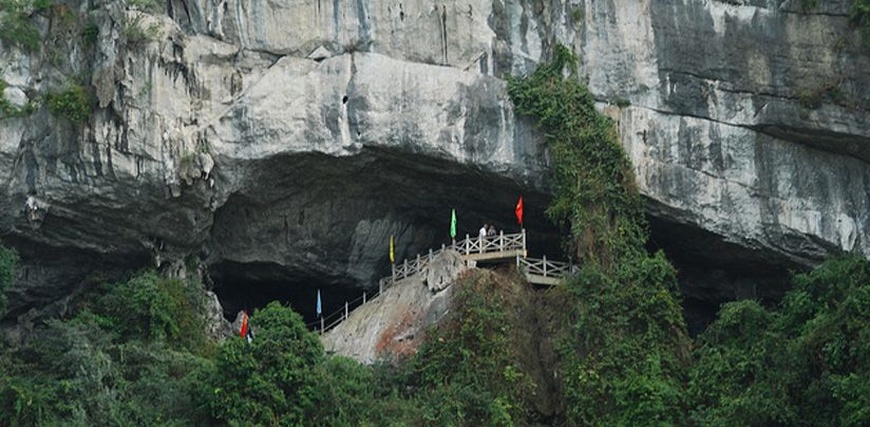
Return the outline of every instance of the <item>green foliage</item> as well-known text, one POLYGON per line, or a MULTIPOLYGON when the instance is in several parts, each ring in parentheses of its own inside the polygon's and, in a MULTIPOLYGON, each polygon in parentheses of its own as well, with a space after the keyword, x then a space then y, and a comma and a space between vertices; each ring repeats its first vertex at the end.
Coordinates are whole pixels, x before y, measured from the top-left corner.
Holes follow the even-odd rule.
POLYGON ((95 22, 89 21, 82 30, 82 37, 84 42, 89 45, 95 45, 98 40, 99 36, 99 28, 95 22))
POLYGON ((519 113, 535 116, 553 155, 556 193, 547 213, 557 222, 570 224, 572 240, 569 246, 583 263, 580 273, 567 284, 567 293, 558 290, 555 302, 565 311, 553 319, 560 350, 559 367, 567 410, 568 423, 574 425, 679 425, 684 423, 684 385, 690 362, 690 344, 677 295, 675 271, 661 253, 651 257, 644 250, 647 234, 643 206, 634 182, 632 167, 618 140, 611 121, 596 110, 593 97, 576 77, 576 58, 565 46, 557 45, 552 59, 526 78, 508 80, 508 91, 519 113))
POLYGON ((683 387, 690 361, 690 345, 678 300, 674 296, 676 284, 674 270, 660 252, 657 256, 623 258, 617 271, 610 274, 596 264, 587 262, 576 277, 568 283, 568 295, 556 295, 558 299, 570 301, 566 315, 571 327, 561 337, 561 368, 569 420, 578 425, 683 425, 684 392, 683 387))
POLYGON ((870 277, 870 263, 856 254, 828 261, 811 273, 794 276, 795 287, 776 310, 766 310, 754 302, 746 301, 728 304, 721 311, 717 320, 700 338, 690 384, 690 403, 695 409, 691 417, 701 425, 868 425, 870 418, 867 404, 870 400, 870 277))
POLYGON ((0 119, 19 117, 33 113, 37 107, 35 102, 31 101, 21 107, 17 107, 7 100, 4 95, 4 90, 8 87, 8 83, 4 80, 0 79, 0 119))
POLYGON ((190 425, 202 418, 190 397, 189 373, 195 371, 202 363, 201 359, 187 353, 175 352, 158 343, 144 343, 135 341, 119 344, 112 343, 115 337, 94 323, 83 321, 53 321, 36 330, 17 350, 0 353, 0 363, 5 381, 0 382, 0 425, 97 425, 116 426, 139 425, 190 425))
POLYGON ((572 11, 572 17, 575 23, 580 23, 584 20, 585 14, 583 10, 580 6, 575 6, 575 7, 572 11))
POLYGON ((136 46, 146 44, 150 42, 155 41, 161 36, 161 31, 159 23, 153 23, 147 26, 144 22, 144 15, 138 15, 131 21, 127 22, 124 28, 124 34, 128 44, 136 46))
POLYGON ((623 98, 615 98, 617 99, 613 100, 613 104, 621 108, 625 108, 631 106, 631 101, 627 99, 623 98))
POLYGON ((701 425, 789 425, 795 423, 795 415, 789 406, 786 391, 779 383, 781 372, 770 371, 771 364, 783 351, 781 339, 771 328, 775 317, 754 301, 741 301, 727 304, 722 308, 717 319, 699 339, 700 347, 696 352, 697 361, 692 370, 688 393, 693 409, 692 418, 701 425), (772 388, 768 384, 777 386, 772 388))
MULTIPOLYGON (((5 0, 0 0, 0 41, 17 46, 25 51, 32 52, 39 49, 40 39, 40 35, 39 30, 29 16, 29 10, 34 7, 33 1, 5 0)), ((46 7, 40 3, 36 5, 38 9, 46 7)))
POLYGON ((396 374, 395 368, 385 365, 365 366, 353 360, 341 357, 330 357, 316 367, 315 371, 317 387, 312 394, 312 407, 306 415, 306 425, 339 426, 353 427, 358 426, 405 426, 417 424, 422 418, 422 414, 414 399, 403 396, 398 392, 405 379, 396 374))
POLYGON ((90 116, 94 107, 94 102, 91 96, 82 85, 75 83, 70 83, 66 89, 58 92, 51 92, 46 95, 46 102, 50 110, 61 115, 74 123, 80 123, 86 121, 90 116))
POLYGON ((201 292, 201 286, 195 282, 161 278, 153 271, 146 271, 123 283, 104 285, 100 291, 100 295, 95 297, 78 316, 83 319, 91 320, 125 340, 166 341, 176 348, 184 348, 194 351, 205 350, 206 342, 203 332, 205 328, 204 312, 205 302, 201 292))
POLYGON ((561 45, 557 45, 550 63, 542 64, 528 77, 508 80, 508 91, 519 113, 535 117, 546 136, 548 147, 553 154, 554 166, 555 197, 548 209, 549 216, 560 224, 570 224, 573 238, 569 245, 580 260, 587 260, 609 265, 616 259, 629 253, 641 250, 646 238, 646 226, 642 202, 635 186, 631 165, 615 134, 612 121, 596 111, 591 93, 576 79, 576 59, 571 51, 561 45), (567 70, 568 78, 563 77, 567 70))
POLYGON ((215 418, 235 425, 244 424, 267 425, 297 425, 304 422, 306 412, 311 411, 316 387, 315 367, 323 361, 324 353, 318 337, 307 330, 300 315, 276 302, 272 302, 264 308, 255 312, 249 323, 256 336, 251 343, 237 337, 226 340, 218 351, 214 368, 207 376, 206 404, 215 418))
POLYGON ((409 366, 410 386, 419 391, 422 402, 423 420, 428 424, 437 425, 502 426, 527 423, 533 419, 533 408, 529 399, 536 392, 528 371, 521 365, 526 356, 519 353, 520 345, 511 327, 525 320, 517 318, 516 303, 509 299, 509 288, 500 287, 490 274, 478 271, 456 283, 453 308, 449 320, 432 333, 409 366))
POLYGON ((0 318, 5 312, 7 302, 6 295, 6 291, 13 282, 16 276, 16 272, 19 259, 18 254, 13 250, 0 245, 0 318))
POLYGON ((202 387, 193 373, 203 371, 208 364, 198 344, 205 338, 202 320, 201 294, 193 292, 200 285, 158 278, 153 272, 146 272, 124 283, 94 289, 84 296, 85 300, 76 304, 82 311, 70 320, 52 320, 38 327, 15 349, 0 348, 0 425, 97 425, 116 426, 139 425, 198 425, 208 418, 192 397, 202 387))

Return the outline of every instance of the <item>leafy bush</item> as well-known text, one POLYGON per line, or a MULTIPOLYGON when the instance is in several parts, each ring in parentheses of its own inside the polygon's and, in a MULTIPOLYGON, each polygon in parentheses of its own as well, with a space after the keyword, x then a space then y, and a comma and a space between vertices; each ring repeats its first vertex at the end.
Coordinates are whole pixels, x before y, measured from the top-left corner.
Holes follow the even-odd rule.
POLYGON ((93 297, 79 317, 88 320, 92 320, 125 340, 166 341, 173 347, 197 351, 204 350, 206 345, 204 308, 206 304, 198 282, 161 278, 153 271, 146 271, 122 283, 103 285, 98 296, 93 297))
POLYGON ((82 37, 84 41, 87 45, 94 45, 98 41, 100 29, 94 21, 89 21, 82 30, 82 37))
POLYGON ((75 83, 71 83, 67 88, 59 92, 51 92, 46 95, 46 101, 50 110, 61 115, 74 123, 80 123, 85 121, 89 118, 94 106, 94 102, 91 96, 82 85, 75 83))
MULTIPOLYGON (((478 425, 499 426, 530 423, 535 417, 531 398, 536 391, 530 372, 522 363, 533 356, 521 354, 521 340, 512 326, 520 325, 529 319, 519 319, 518 298, 511 298, 511 280, 489 272, 477 271, 455 283, 453 305, 447 322, 434 330, 408 367, 409 385, 419 392, 423 420, 429 423, 437 422, 443 425, 478 425)), ((524 282, 514 279, 514 286, 525 286, 524 282)))
POLYGON ((70 320, 53 320, 38 326, 15 350, 0 348, 0 425, 197 425, 208 419, 194 399, 201 387, 194 373, 203 371, 208 361, 190 349, 201 350, 195 343, 205 340, 202 325, 202 308, 197 302, 202 296, 187 290, 198 289, 198 284, 158 278, 154 272, 146 272, 124 283, 94 289, 84 296, 85 300, 76 304, 82 311, 70 320))
POLYGON ((36 110, 36 103, 32 102, 28 102, 24 107, 17 107, 7 100, 4 95, 4 90, 8 87, 8 83, 0 78, 0 119, 18 117, 32 113, 36 110))
POLYGON ((0 382, 0 425, 97 425, 116 426, 139 425, 191 425, 202 417, 190 396, 189 373, 194 372, 202 363, 201 359, 186 353, 175 352, 158 343, 149 344, 136 341, 119 344, 112 343, 115 337, 94 322, 78 321, 53 321, 38 329, 14 352, 0 353, 0 363, 5 381, 0 382))
POLYGON ((783 353, 781 337, 770 329, 776 318, 755 301, 748 300, 726 304, 720 311, 717 321, 709 327, 699 339, 700 348, 696 352, 697 361, 692 369, 688 393, 693 408, 692 418, 701 425, 792 425, 796 422, 794 412, 789 403, 786 391, 779 382, 779 372, 771 371, 771 362, 783 353), (770 389, 767 384, 778 384, 770 389))
MULTIPOLYGON (((30 20, 28 13, 28 9, 33 7, 33 2, 29 1, 7 0, 0 0, 0 41, 17 46, 26 51, 31 52, 38 50, 40 41, 40 34, 38 29, 34 23, 30 20)), ((45 5, 37 4, 37 9, 46 7, 45 5)))
POLYGON ((690 400, 695 422, 705 425, 870 425, 870 385, 870 262, 857 254, 828 261, 811 273, 795 275, 795 287, 776 310, 766 310, 754 302, 746 301, 728 304, 720 312, 718 318, 700 338, 690 385, 690 400))
POLYGON ((304 422, 306 413, 312 410, 313 398, 316 387, 315 366, 323 362, 324 354, 319 338, 307 329, 300 315, 276 302, 272 302, 263 309, 256 310, 250 320, 255 336, 251 343, 237 337, 226 340, 220 347, 212 370, 206 374, 207 389, 203 394, 208 407, 215 418, 233 424, 278 425, 296 425, 304 422))
POLYGON ((124 34, 129 45, 140 45, 155 41, 160 37, 161 33, 160 24, 154 23, 147 25, 143 22, 144 18, 144 15, 137 15, 132 21, 128 21, 124 28, 124 34))

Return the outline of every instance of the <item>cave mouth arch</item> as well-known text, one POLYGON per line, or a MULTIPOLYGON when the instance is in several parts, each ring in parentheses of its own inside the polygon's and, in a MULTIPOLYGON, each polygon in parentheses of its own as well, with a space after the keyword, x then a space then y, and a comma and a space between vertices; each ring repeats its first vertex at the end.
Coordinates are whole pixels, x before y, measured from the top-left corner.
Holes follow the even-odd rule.
POLYGON ((266 262, 247 262, 223 261, 209 266, 209 274, 213 283, 213 290, 221 304, 223 315, 228 321, 233 321, 241 310, 247 310, 249 314, 273 301, 277 301, 291 308, 302 316, 306 324, 312 329, 320 322, 316 312, 317 294, 320 289, 322 313, 324 317, 343 311, 347 302, 348 309, 352 310, 361 304, 363 294, 373 295, 373 291, 365 289, 361 284, 351 279, 317 274, 316 272, 294 270, 274 263, 266 262))

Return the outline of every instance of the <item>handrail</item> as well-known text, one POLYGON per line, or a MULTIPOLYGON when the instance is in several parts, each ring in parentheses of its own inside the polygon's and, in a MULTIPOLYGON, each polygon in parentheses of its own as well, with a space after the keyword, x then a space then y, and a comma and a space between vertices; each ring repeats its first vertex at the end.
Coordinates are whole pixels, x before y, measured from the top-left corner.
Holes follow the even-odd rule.
POLYGON ((399 264, 391 264, 391 275, 378 279, 378 290, 368 298, 365 291, 361 297, 346 303, 344 308, 305 325, 322 334, 348 318, 350 305, 354 305, 362 299, 362 304, 373 301, 386 290, 400 281, 426 272, 432 260, 446 250, 453 250, 458 252, 464 257, 495 252, 522 251, 523 255, 517 255, 517 266, 523 265, 528 267, 529 271, 541 271, 540 275, 556 277, 557 273, 567 275, 570 268, 570 264, 562 262, 542 260, 527 259, 524 254, 526 249, 526 233, 524 228, 520 233, 506 234, 502 232, 495 236, 472 237, 467 234, 465 238, 459 241, 453 241, 448 245, 442 244, 441 248, 434 251, 430 249, 425 258, 418 254, 415 259, 409 261, 405 259, 399 264))
POLYGON ((561 278, 569 276, 572 272, 574 265, 567 262, 547 260, 546 255, 541 259, 536 259, 517 256, 517 267, 527 275, 534 274, 546 277, 561 278))

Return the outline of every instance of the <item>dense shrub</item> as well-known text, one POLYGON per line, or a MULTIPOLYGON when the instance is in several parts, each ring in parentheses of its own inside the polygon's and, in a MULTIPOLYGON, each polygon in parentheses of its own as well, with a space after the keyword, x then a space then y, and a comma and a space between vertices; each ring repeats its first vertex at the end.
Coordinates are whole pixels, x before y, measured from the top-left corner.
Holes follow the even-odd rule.
POLYGON ((701 336, 691 377, 690 396, 694 421, 704 425, 870 425, 870 344, 870 262, 857 254, 828 261, 811 273, 794 276, 795 287, 775 310, 767 310, 752 301, 734 302, 723 307, 715 323, 701 336))
MULTIPOLYGON (((0 0, 0 41, 16 46, 26 51, 31 52, 38 50, 40 42, 40 35, 39 30, 29 16, 29 11, 34 5, 32 1, 4 0, 0 0)), ((46 0, 40 0, 36 6, 37 9, 47 7, 46 0)))
POLYGON ((512 286, 526 285, 521 281, 478 270, 455 283, 453 307, 446 322, 433 331, 418 354, 414 357, 409 366, 409 385, 415 389, 422 400, 423 421, 432 425, 504 426, 529 423, 534 417, 534 409, 530 399, 536 392, 532 377, 522 362, 535 356, 521 353, 522 343, 517 334, 530 319, 519 319, 519 305, 523 302, 513 295, 512 286))
POLYGON ((295 425, 303 422, 307 412, 312 410, 314 391, 316 387, 315 366, 323 362, 324 354, 318 337, 307 330, 300 315, 276 302, 272 302, 264 308, 256 311, 249 322, 256 336, 251 343, 237 337, 225 341, 218 351, 213 370, 209 376, 208 383, 207 404, 214 417, 232 424, 249 423, 260 425, 295 425))
POLYGON ((74 123, 80 123, 86 121, 89 117, 94 107, 94 103, 92 98, 83 85, 76 83, 70 83, 66 89, 55 92, 51 92, 46 95, 46 102, 50 110, 61 115, 74 123))
POLYGON ((80 313, 70 320, 53 320, 39 326, 14 348, 0 347, 0 425, 196 425, 208 417, 193 401, 194 391, 201 388, 192 374, 201 370, 206 361, 199 353, 204 335, 203 322, 190 320, 202 317, 201 294, 178 289, 196 289, 199 284, 162 279, 152 272, 146 272, 124 283, 103 286, 87 294, 80 313))

